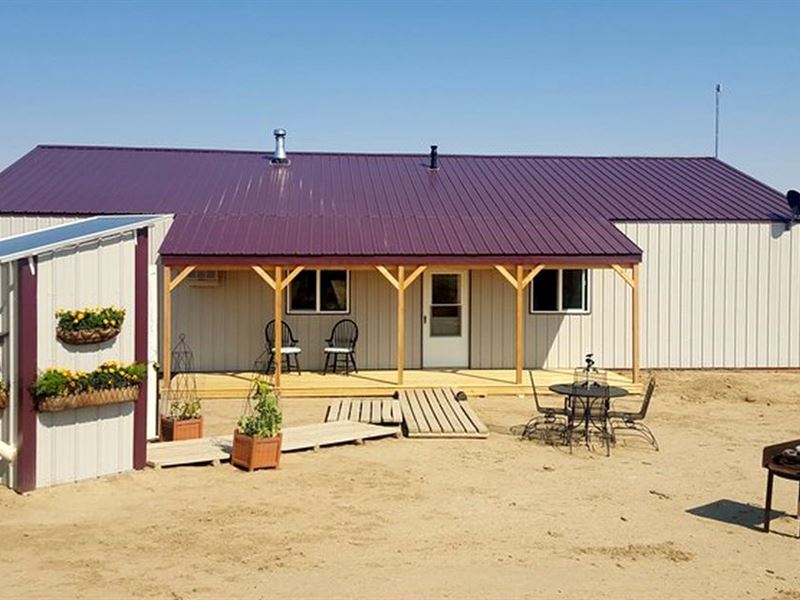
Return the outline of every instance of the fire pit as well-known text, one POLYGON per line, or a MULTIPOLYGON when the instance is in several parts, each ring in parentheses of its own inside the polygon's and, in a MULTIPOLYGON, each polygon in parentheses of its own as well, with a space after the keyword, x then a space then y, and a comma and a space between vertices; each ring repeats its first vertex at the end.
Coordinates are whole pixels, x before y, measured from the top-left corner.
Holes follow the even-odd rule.
MULTIPOLYGON (((764 520, 764 531, 769 532, 774 477, 798 481, 798 496, 797 517, 800 522, 800 439, 792 441, 765 447, 762 456, 762 465, 768 472, 764 520)), ((800 539, 800 529, 797 535, 800 539)))

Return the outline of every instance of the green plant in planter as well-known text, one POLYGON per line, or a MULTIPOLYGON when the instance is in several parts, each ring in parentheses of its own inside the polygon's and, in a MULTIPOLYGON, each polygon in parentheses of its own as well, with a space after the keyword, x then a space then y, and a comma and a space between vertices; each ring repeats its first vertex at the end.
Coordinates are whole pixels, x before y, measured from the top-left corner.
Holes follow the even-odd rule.
POLYGON ((145 364, 134 363, 127 365, 123 365, 115 361, 107 361, 91 372, 73 371, 62 368, 50 368, 40 373, 33 385, 34 396, 38 399, 61 396, 65 396, 91 390, 114 389, 124 388, 137 385, 143 381, 147 368, 145 364))
POLYGON ((196 398, 193 399, 171 402, 168 411, 169 417, 174 421, 197 419, 201 418, 202 406, 200 400, 196 398))
POLYGON ((114 306, 108 307, 85 308, 82 310, 67 310, 61 309, 56 312, 56 317, 58 320, 58 328, 69 331, 73 331, 97 329, 110 329, 108 328, 120 329, 125 318, 126 310, 114 306))
POLYGON ((255 389, 252 399, 256 402, 252 414, 242 416, 238 422, 239 432, 249 436, 259 438, 269 438, 277 436, 281 432, 282 413, 278 403, 278 396, 268 382, 261 380, 255 383, 255 389))

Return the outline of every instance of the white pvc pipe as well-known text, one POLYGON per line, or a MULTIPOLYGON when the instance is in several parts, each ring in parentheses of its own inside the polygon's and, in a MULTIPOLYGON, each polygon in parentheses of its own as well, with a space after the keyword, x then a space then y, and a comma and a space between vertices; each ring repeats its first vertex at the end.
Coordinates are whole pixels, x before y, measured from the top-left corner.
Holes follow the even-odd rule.
POLYGON ((16 457, 17 452, 17 448, 4 442, 0 441, 0 458, 4 459, 9 462, 14 462, 16 457))

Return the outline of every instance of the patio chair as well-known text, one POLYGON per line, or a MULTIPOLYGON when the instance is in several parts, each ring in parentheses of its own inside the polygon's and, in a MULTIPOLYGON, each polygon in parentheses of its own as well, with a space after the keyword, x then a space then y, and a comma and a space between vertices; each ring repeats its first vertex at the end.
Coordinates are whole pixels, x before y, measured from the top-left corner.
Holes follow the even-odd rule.
POLYGON ((324 348, 325 358, 325 362, 323 374, 328 372, 330 367, 333 373, 337 373, 337 367, 340 361, 344 361, 344 365, 345 374, 349 375, 351 363, 354 372, 359 372, 355 360, 355 349, 358 336, 358 326, 352 319, 342 319, 335 324, 332 330, 329 338, 325 340, 327 346, 324 348))
MULTIPOLYGON (((299 355, 302 351, 298 345, 299 341, 294 335, 291 328, 287 322, 282 321, 282 335, 281 354, 282 366, 284 361, 286 365, 286 373, 291 372, 293 363, 296 371, 300 375, 299 355)), ((271 373, 275 365, 275 320, 270 320, 265 327, 265 335, 267 352, 269 352, 269 359, 266 368, 266 373, 271 373)))
POLYGON ((637 412, 617 411, 609 411, 608 415, 612 430, 612 435, 616 437, 616 430, 633 431, 639 433, 658 451, 659 446, 654 435, 648 426, 643 423, 649 407, 656 384, 655 378, 651 378, 649 382, 641 404, 640 408, 637 412))
POLYGON ((523 430, 521 438, 526 439, 534 437, 540 437, 544 441, 551 442, 554 434, 560 439, 562 439, 566 424, 566 418, 569 413, 568 402, 568 398, 565 398, 562 406, 544 406, 540 403, 533 373, 529 370, 529 377, 534 400, 535 408, 537 414, 528 421, 523 430), (558 422, 561 417, 565 418, 558 422))

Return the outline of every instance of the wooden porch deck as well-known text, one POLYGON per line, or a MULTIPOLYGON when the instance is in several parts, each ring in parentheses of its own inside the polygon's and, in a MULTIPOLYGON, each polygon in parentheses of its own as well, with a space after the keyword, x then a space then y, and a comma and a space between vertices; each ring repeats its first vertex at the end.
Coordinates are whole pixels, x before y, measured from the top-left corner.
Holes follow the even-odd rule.
MULTIPOLYGON (((529 377, 525 371, 522 385, 514 384, 514 369, 427 369, 423 370, 405 370, 403 386, 396 385, 396 370, 370 370, 348 375, 332 374, 324 375, 318 372, 286 373, 282 374, 282 395, 286 397, 350 397, 389 396, 401 389, 434 388, 451 387, 464 392, 471 397, 480 396, 530 394, 529 377)), ((248 393, 253 374, 248 372, 226 373, 197 373, 197 387, 200 398, 244 398, 248 393)), ((533 371, 538 393, 547 394, 549 385, 571 381, 573 372, 568 369, 543 369, 533 371)), ((635 393, 642 392, 641 383, 632 383, 630 379, 617 373, 609 373, 609 382, 635 393)))

